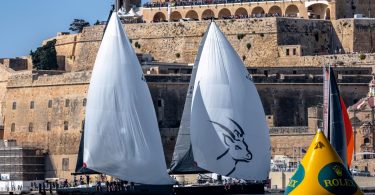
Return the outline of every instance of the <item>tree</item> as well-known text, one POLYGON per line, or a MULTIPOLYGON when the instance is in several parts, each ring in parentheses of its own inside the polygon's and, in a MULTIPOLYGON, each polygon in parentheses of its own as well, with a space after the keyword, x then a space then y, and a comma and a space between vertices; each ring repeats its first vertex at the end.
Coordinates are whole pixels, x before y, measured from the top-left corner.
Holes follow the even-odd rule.
POLYGON ((31 51, 30 54, 32 57, 33 68, 39 70, 55 70, 58 68, 56 51, 55 49, 56 39, 49 41, 44 45, 42 47, 38 47, 35 52, 31 51))
POLYGON ((100 21, 98 20, 93 24, 96 25, 100 25, 100 21))
POLYGON ((84 27, 90 26, 90 23, 82 19, 74 19, 74 20, 70 25, 69 31, 70 29, 71 31, 81 33, 84 27))

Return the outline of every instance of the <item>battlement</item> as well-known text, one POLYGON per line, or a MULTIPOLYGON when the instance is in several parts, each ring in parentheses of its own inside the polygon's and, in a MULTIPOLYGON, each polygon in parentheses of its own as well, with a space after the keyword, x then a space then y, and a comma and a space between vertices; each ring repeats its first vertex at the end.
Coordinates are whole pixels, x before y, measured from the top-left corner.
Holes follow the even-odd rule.
POLYGON ((15 74, 9 77, 7 88, 15 88, 30 87, 51 86, 72 85, 83 84, 88 85, 91 75, 91 71, 74 72, 70 72, 66 73, 62 71, 24 71, 17 74, 15 74))

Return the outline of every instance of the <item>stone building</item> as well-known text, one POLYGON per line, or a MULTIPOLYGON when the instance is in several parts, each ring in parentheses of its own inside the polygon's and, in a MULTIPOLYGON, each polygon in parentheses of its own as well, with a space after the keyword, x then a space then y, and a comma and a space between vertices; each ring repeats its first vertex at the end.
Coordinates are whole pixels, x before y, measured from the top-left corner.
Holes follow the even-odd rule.
POLYGON ((353 105, 348 108, 350 115, 353 127, 354 133, 354 145, 355 149, 354 154, 354 161, 356 166, 363 170, 375 171, 375 121, 374 117, 375 101, 375 80, 373 79, 369 84, 369 91, 366 97, 361 99, 353 105))
POLYGON ((368 0, 318 0, 320 1, 304 0, 296 1, 290 0, 286 1, 282 0, 261 0, 263 1, 249 0, 240 1, 234 0, 216 0, 170 1, 166 0, 162 1, 153 0, 153 2, 145 4, 142 9, 144 20, 147 22, 155 22, 178 21, 182 19, 199 20, 204 20, 213 17, 219 19, 241 18, 254 17, 292 17, 308 19, 330 19, 334 20, 344 18, 353 18, 356 13, 366 17, 375 17, 375 4, 368 0), (169 3, 170 8, 167 7, 169 3))

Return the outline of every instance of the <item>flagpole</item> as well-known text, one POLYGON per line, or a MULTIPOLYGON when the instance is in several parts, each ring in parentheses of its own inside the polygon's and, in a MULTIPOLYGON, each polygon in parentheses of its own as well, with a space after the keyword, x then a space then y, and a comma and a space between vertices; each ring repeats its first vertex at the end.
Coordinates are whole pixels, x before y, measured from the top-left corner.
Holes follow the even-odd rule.
POLYGON ((327 138, 329 139, 329 101, 330 94, 329 89, 330 65, 327 69, 326 65, 323 65, 323 131, 327 138))

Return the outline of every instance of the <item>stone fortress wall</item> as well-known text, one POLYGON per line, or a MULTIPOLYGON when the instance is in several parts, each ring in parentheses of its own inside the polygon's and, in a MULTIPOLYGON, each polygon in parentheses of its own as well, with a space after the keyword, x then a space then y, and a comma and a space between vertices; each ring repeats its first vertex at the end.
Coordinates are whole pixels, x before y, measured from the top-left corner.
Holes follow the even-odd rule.
MULTIPOLYGON (((216 22, 227 37, 247 66, 265 67, 288 66, 320 66, 324 63, 344 63, 350 66, 358 64, 371 64, 374 60, 374 54, 369 54, 365 59, 359 60, 359 53, 368 53, 374 51, 375 39, 375 20, 361 19, 344 19, 332 21, 283 18, 259 18, 257 19, 223 20, 216 22)), ((164 62, 193 63, 199 44, 209 22, 202 22, 193 22, 142 24, 126 24, 125 28, 137 53, 150 54, 154 60, 164 62), (141 48, 135 48, 136 43, 141 48)), ((57 44, 56 49, 59 55, 65 57, 66 70, 71 71, 87 70, 92 68, 102 35, 104 26, 100 25, 86 28, 81 34, 57 36, 57 44)))

